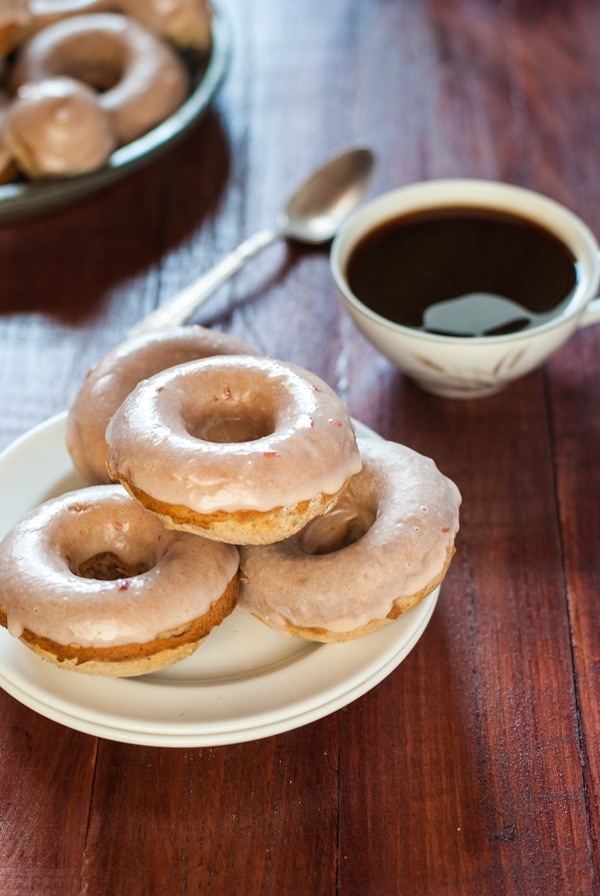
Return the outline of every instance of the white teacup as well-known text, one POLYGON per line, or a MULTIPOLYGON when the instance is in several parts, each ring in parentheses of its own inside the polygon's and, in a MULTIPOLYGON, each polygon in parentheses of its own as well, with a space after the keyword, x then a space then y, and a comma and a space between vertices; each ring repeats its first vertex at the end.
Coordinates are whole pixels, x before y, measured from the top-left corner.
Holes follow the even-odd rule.
POLYGON ((467 179, 450 179, 418 183, 389 192, 363 205, 351 215, 334 241, 331 252, 331 270, 343 303, 358 327, 371 343, 428 392, 452 398, 474 398, 493 394, 541 364, 579 328, 600 321, 600 298, 596 298, 600 274, 600 256, 598 242, 583 221, 559 203, 527 189, 496 182, 467 179), (479 336, 441 335, 391 321, 366 305, 349 287, 347 276, 349 258, 357 246, 367 235, 388 222, 423 211, 446 208, 484 209, 507 214, 532 222, 555 236, 570 250, 578 269, 577 281, 567 300, 557 305, 556 312, 542 322, 513 333, 479 336))

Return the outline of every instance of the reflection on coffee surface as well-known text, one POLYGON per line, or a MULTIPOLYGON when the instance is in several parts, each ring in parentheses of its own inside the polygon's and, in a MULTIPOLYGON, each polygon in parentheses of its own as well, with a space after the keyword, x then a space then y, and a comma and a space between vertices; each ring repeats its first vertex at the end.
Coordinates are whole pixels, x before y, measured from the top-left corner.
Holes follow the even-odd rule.
POLYGON ((534 312, 550 311, 567 298, 577 284, 577 264, 571 250, 555 235, 533 221, 510 214, 476 207, 450 207, 422 211, 391 219, 366 234, 353 249, 348 260, 346 273, 350 289, 362 302, 383 317, 409 327, 420 327, 424 310, 435 303, 474 293, 494 294, 517 302, 534 312))

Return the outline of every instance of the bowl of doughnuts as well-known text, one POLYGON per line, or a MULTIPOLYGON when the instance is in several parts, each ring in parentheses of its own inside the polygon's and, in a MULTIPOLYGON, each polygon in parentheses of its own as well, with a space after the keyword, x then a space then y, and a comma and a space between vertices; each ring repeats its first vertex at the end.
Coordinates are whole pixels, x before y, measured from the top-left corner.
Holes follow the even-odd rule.
POLYGON ((196 325, 129 338, 94 364, 67 412, 65 446, 84 486, 45 500, 13 525, 0 543, 0 624, 36 654, 61 668, 96 675, 132 677, 163 669, 191 655, 237 607, 284 637, 323 643, 354 641, 393 623, 438 589, 454 556, 461 498, 458 487, 439 470, 433 460, 397 443, 358 433, 345 404, 330 386, 309 370, 261 354, 235 338, 196 325))
POLYGON ((125 177, 174 146, 205 113, 225 76, 231 51, 230 29, 225 18, 204 0, 179 0, 166 6, 157 0, 67 0, 49 3, 44 0, 15 0, 0 10, 0 224, 57 210, 91 195, 125 177))

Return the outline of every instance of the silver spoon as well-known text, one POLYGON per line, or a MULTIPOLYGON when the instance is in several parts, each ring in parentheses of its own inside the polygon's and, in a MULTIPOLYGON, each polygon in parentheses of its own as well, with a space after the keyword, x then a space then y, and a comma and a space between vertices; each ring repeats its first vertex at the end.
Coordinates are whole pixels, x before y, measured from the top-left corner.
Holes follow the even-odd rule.
POLYGON ((547 313, 535 313, 513 301, 497 295, 485 293, 471 293, 466 295, 433 304, 424 311, 422 329, 439 334, 472 337, 478 337, 506 332, 527 329, 533 326, 538 326, 559 315, 567 299, 547 313))
POLYGON ((136 335, 184 323, 199 306, 220 286, 258 252, 279 239, 290 239, 313 245, 322 244, 333 238, 343 220, 359 201, 365 191, 374 167, 374 155, 369 149, 358 148, 334 157, 310 176, 289 199, 272 228, 262 230, 247 239, 213 268, 194 282, 171 301, 154 311, 131 329, 129 335, 136 335))

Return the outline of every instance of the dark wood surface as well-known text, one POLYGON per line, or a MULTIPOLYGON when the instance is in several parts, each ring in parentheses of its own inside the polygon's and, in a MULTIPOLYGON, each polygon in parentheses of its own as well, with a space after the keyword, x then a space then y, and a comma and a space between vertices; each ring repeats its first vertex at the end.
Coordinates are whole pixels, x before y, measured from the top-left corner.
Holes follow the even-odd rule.
MULTIPOLYGON (((234 334, 265 352, 312 369, 339 391, 356 419, 433 457, 464 493, 458 549, 431 623, 410 656, 373 691, 319 722, 255 742, 199 749, 134 746, 79 733, 44 718, 0 691, 0 895, 39 896, 174 894, 356 896, 586 896, 599 893, 600 587, 600 360, 598 327, 583 329, 544 366, 495 397, 468 402, 437 399, 418 390, 360 337, 340 307, 329 274, 327 251, 280 244, 266 251, 206 304, 196 320, 234 334)), ((282 3, 278 0, 222 0, 235 36, 231 70, 212 110, 181 145, 146 169, 89 202, 48 218, 0 228, 0 448, 69 404, 90 364, 117 342, 140 317, 178 292, 254 230, 269 224, 290 188, 328 155, 355 142, 371 145, 379 158, 372 194, 418 180, 444 176, 478 176, 529 186, 567 204, 600 234, 600 5, 589 0, 422 0, 382 0, 282 3)))

